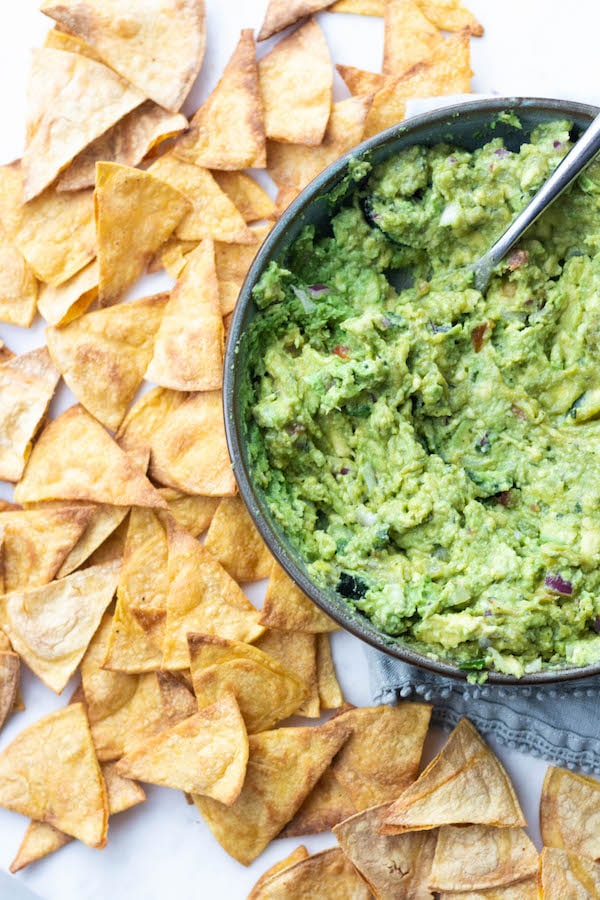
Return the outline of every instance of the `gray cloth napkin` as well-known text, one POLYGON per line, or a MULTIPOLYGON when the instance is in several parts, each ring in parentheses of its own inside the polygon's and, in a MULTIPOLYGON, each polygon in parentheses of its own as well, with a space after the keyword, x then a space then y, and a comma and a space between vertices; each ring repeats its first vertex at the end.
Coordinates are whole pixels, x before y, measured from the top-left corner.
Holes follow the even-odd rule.
POLYGON ((492 735, 508 746, 534 756, 541 757, 556 765, 600 774, 600 675, 552 685, 531 686, 472 685, 410 666, 371 648, 366 648, 373 699, 379 703, 395 703, 402 699, 424 700, 433 704, 432 722, 450 730, 462 716, 468 717, 483 735, 492 735))

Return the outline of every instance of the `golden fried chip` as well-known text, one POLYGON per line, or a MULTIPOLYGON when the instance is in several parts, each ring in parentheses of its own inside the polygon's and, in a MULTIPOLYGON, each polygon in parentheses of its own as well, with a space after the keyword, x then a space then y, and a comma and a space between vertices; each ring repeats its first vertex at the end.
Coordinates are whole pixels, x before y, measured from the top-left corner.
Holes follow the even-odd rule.
POLYGON ((109 162, 98 162, 96 168, 95 202, 98 244, 99 278, 99 302, 102 307, 116 303, 140 275, 153 254, 169 236, 183 217, 190 209, 190 203, 179 191, 147 172, 109 162))
POLYGON ((97 259, 95 259, 65 282, 57 287, 45 284, 41 285, 37 304, 39 312, 50 325, 63 325, 73 320, 86 311, 91 304, 96 298, 98 293, 99 272, 97 259))
POLYGON ((274 629, 317 633, 335 631, 339 626, 307 597, 277 562, 273 560, 268 584, 261 614, 261 624, 274 629))
POLYGON ((547 900, 600 900, 600 865, 586 857, 554 848, 543 847, 541 855, 538 877, 539 896, 547 900))
POLYGON ((236 495, 221 500, 209 527, 204 544, 232 577, 239 582, 257 581, 268 577, 271 570, 273 558, 257 530, 241 498, 236 495))
POLYGON ((188 634, 190 665, 194 689, 200 710, 229 692, 234 693, 249 734, 273 728, 279 722, 295 712, 305 697, 305 689, 300 679, 268 654, 249 644, 220 637, 201 634, 188 634))
POLYGON ((600 835, 598 831, 597 824, 600 813, 600 781, 560 768, 549 766, 543 784, 540 806, 540 829, 544 845, 568 851, 595 859, 600 859, 600 835))
POLYGON ((58 3, 53 0, 44 0, 40 9, 70 32, 79 36, 96 49, 106 63, 158 104, 169 110, 177 111, 185 99, 200 69, 204 53, 206 36, 204 0, 181 0, 174 5, 170 0, 159 0, 150 4, 145 0, 129 0, 125 9, 120 0, 68 0, 58 3))
POLYGON ((0 731, 11 711, 13 711, 19 687, 20 661, 18 654, 10 651, 0 651, 0 731))
POLYGON ((538 867, 538 852, 522 828, 501 828, 483 825, 454 826, 445 825, 440 828, 429 883, 430 888, 440 891, 482 890, 507 885, 536 874, 538 867))
POLYGON ((92 742, 87 718, 82 704, 76 703, 51 713, 24 729, 0 755, 0 805, 41 822, 46 822, 93 847, 103 847, 106 841, 108 813, 107 794, 92 742))
POLYGON ((117 771, 124 776, 209 797, 226 805, 232 804, 238 797, 243 785, 248 757, 248 737, 237 702, 231 693, 225 693, 214 703, 174 726, 149 739, 121 759, 117 765, 117 771))
POLYGON ((128 511, 128 507, 104 505, 88 507, 90 517, 80 538, 65 558, 56 575, 57 578, 62 578, 81 566, 115 531, 124 519, 128 511))
POLYGON ((3 230, 0 226, 0 321, 28 328, 34 319, 38 294, 38 283, 26 260, 18 249, 10 244, 4 235, 3 230))
POLYGON ((207 237, 227 242, 254 243, 254 237, 239 211, 221 189, 208 169, 200 167, 176 158, 174 151, 166 154, 153 163, 149 171, 157 178, 171 186, 185 196, 191 205, 191 210, 182 219, 176 227, 175 234, 179 239, 189 241, 199 241, 207 237))
POLYGON ((169 588, 163 659, 163 668, 174 670, 188 668, 190 663, 187 641, 188 632, 218 635, 227 638, 250 642, 262 634, 263 630, 258 623, 258 613, 237 584, 203 546, 173 522, 169 520, 168 528, 169 556, 168 560, 169 588))
POLYGON ((154 388, 139 399, 130 409, 116 434, 116 439, 119 445, 143 472, 147 468, 151 445, 156 432, 166 417, 177 408, 186 398, 186 394, 162 388, 154 388))
POLYGON ((371 900, 371 892, 352 864, 340 849, 336 847, 319 852, 288 867, 264 881, 259 889, 254 889, 250 896, 256 900, 294 900, 301 897, 326 897, 332 900, 371 900))
POLYGON ((439 900, 539 900, 537 881, 537 875, 515 883, 511 885, 491 889, 483 891, 474 891, 442 892, 438 894, 439 900))
POLYGON ((47 345, 53 360, 68 386, 80 402, 94 417, 108 428, 118 429, 128 407, 143 379, 144 373, 152 356, 155 336, 158 332, 168 299, 168 294, 158 294, 87 314, 62 327, 50 327, 46 329, 47 345))
POLYGON ((95 186, 96 162, 107 161, 129 166, 137 166, 147 154, 163 141, 178 134, 187 128, 187 119, 179 113, 169 113, 149 99, 125 116, 111 128, 78 154, 69 166, 59 177, 57 183, 57 191, 71 191, 95 186))
POLYGON ((244 865, 249 865, 262 851, 294 814, 346 739, 347 733, 345 726, 339 722, 333 721, 317 727, 281 728, 249 736, 249 757, 244 784, 238 799, 229 807, 207 797, 194 796, 194 801, 215 837, 229 854, 244 865))
POLYGON ((221 189, 229 198, 239 211, 248 224, 259 220, 271 218, 275 212, 275 205, 267 193, 254 179, 244 172, 224 171, 213 171, 213 176, 221 189))
POLYGON ((419 900, 432 897, 427 887, 437 839, 437 831, 418 831, 397 835, 385 835, 380 833, 381 824, 388 810, 388 805, 384 804, 363 811, 334 826, 333 831, 344 853, 359 871, 377 898, 405 897, 419 900))
POLYGON ((276 217, 279 218, 287 208, 296 198, 300 192, 301 189, 291 185, 282 185, 277 192, 276 203, 276 217))
POLYGON ((61 171, 85 148, 128 113, 144 101, 144 95, 110 68, 83 55, 47 48, 36 48, 32 52, 27 98, 27 125, 26 144, 22 162, 25 201, 31 200, 52 183, 61 171))
POLYGON ((381 96, 375 95, 373 106, 381 110, 385 103, 390 103, 392 94, 403 99, 460 93, 468 93, 470 89, 470 80, 473 73, 470 64, 470 43, 468 33, 462 32, 445 39, 427 59, 404 72, 398 79, 388 80, 381 92, 381 96))
POLYGON ((118 578, 119 564, 115 562, 78 571, 62 579, 38 588, 6 594, 0 602, 0 620, 15 649, 39 678, 53 691, 60 693, 79 664, 100 622, 103 613, 113 598, 118 578))
POLYGON ((58 194, 52 186, 27 204, 22 203, 23 181, 20 161, 0 167, 0 220, 9 241, 19 249, 37 278, 53 286, 57 286, 68 280, 90 262, 96 255, 96 235, 93 192, 89 190, 58 194))
POLYGON ((255 646, 267 653, 297 676, 302 682, 307 698, 297 710, 297 714, 310 718, 317 718, 320 714, 320 702, 318 686, 316 635, 294 631, 284 631, 273 629, 269 629, 255 642, 255 646))
POLYGON ((329 767, 321 777, 296 814, 280 833, 279 837, 292 837, 324 832, 328 830, 345 819, 357 813, 357 809, 346 790, 329 767))
POLYGON ((407 788, 391 806, 383 824, 384 833, 400 833, 411 830, 428 829, 447 824, 483 824, 509 827, 526 826, 526 822, 511 782, 500 762, 466 718, 461 718, 441 750, 412 785, 407 788))
POLYGON ((216 88, 192 118, 190 131, 176 143, 174 151, 179 158, 200 166, 217 169, 233 170, 251 167, 260 168, 266 166, 266 149, 262 102, 258 82, 258 72, 254 37, 252 29, 244 29, 234 52, 226 67, 216 88))
POLYGON ((66 31, 61 30, 57 25, 46 34, 43 46, 47 48, 66 51, 80 54, 98 62, 103 62, 102 58, 93 47, 92 47, 81 38, 66 31))
POLYGON ((348 13, 373 16, 379 16, 383 17, 385 13, 385 4, 386 0, 337 0, 328 10, 329 12, 348 13))
POLYGON ((311 15, 331 5, 332 0, 269 0, 264 20, 258 35, 258 40, 262 41, 283 30, 303 18, 311 15))
POLYGON ((168 505, 170 513, 178 524, 196 538, 207 529, 220 502, 219 498, 198 496, 186 494, 173 488, 159 488, 159 492, 168 505))
POLYGON ((356 96, 333 104, 329 121, 323 142, 317 147, 268 141, 268 171, 277 185, 288 185, 301 190, 326 167, 361 141, 368 112, 371 102, 371 96, 356 96))
POLYGON ((328 634, 317 634, 317 666, 318 688, 321 710, 339 709, 344 703, 342 692, 336 674, 331 651, 330 639, 328 634))
POLYGON ((336 68, 349 89, 352 95, 371 94, 375 95, 380 90, 390 81, 385 76, 380 73, 375 73, 353 67, 354 66, 337 65, 336 68))
POLYGON ((221 395, 220 391, 209 391, 192 394, 175 409, 166 415, 154 434, 151 447, 150 471, 153 478, 162 485, 173 487, 188 493, 209 496, 228 496, 236 493, 236 484, 230 462, 225 436, 221 395))
POLYGON ((306 24, 278 43, 259 63, 260 86, 265 106, 265 129, 268 138, 295 144, 319 145, 323 140, 331 109, 333 76, 332 65, 325 36, 315 20, 311 18, 306 24))
POLYGON ((164 243, 154 255, 148 265, 148 273, 153 274, 163 268, 175 281, 179 278, 185 266, 187 255, 195 249, 198 245, 200 241, 184 241, 172 236, 164 243))
POLYGON ((215 243, 215 261, 219 288, 221 312, 223 316, 228 315, 234 308, 247 273, 264 239, 271 229, 272 225, 264 225, 251 228, 252 233, 255 237, 256 243, 249 245, 219 242, 215 243))
POLYGON ((224 334, 212 239, 206 238, 188 256, 182 273, 171 293, 157 332, 153 353, 145 377, 161 386, 183 391, 203 391, 220 389, 222 384, 224 334))
POLYGON ((421 11, 415 0, 387 0, 384 16, 384 45, 382 69, 384 75, 399 75, 412 66, 425 60, 444 39, 441 33, 421 11))
POLYGON ((465 31, 474 36, 482 36, 484 32, 483 27, 469 10, 463 6, 460 0, 416 0, 417 4, 426 17, 437 27, 446 31, 465 31))
POLYGON ((88 500, 115 505, 147 506, 165 508, 166 504, 148 480, 95 419, 78 405, 69 408, 45 428, 34 447, 22 479, 15 488, 15 499, 20 502, 62 499, 88 500))
POLYGON ((21 478, 31 451, 32 442, 48 408, 60 376, 51 359, 46 348, 40 348, 12 358, 0 365, 0 479, 15 482, 21 478))
POLYGON ((251 892, 248 896, 248 900, 259 900, 261 891, 263 886, 272 876, 285 869, 297 862, 308 857, 309 853, 303 845, 298 845, 288 856, 276 863, 263 873, 254 886, 251 892))

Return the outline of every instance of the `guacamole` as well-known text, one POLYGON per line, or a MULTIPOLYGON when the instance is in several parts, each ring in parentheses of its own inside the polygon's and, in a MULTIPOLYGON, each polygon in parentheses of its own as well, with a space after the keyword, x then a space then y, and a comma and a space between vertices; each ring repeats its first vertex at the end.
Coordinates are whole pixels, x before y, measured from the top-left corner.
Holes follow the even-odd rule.
POLYGON ((498 268, 484 296, 475 289, 469 265, 490 246, 570 149, 569 122, 540 125, 518 152, 506 149, 499 137, 474 152, 447 145, 410 147, 369 171, 332 216, 328 229, 305 228, 282 261, 271 263, 253 293, 259 310, 248 333, 249 372, 243 398, 252 474, 272 514, 318 583, 332 586, 382 631, 433 657, 451 661, 472 672, 494 670, 517 676, 550 667, 600 662, 600 163, 593 164, 532 228, 498 268))

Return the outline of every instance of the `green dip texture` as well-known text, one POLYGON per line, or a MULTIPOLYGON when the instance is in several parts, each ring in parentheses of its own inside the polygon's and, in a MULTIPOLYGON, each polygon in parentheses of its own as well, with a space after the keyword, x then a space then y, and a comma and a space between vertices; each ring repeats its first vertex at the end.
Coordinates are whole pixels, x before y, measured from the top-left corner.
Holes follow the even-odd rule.
POLYGON ((485 295, 475 290, 467 266, 489 247, 570 149, 568 121, 541 125, 518 152, 509 152, 498 138, 472 153, 449 145, 409 148, 371 170, 336 212, 325 234, 307 226, 280 264, 272 263, 253 292, 259 311, 247 335, 250 365, 243 400, 252 474, 272 514, 318 584, 333 586, 381 630, 431 656, 452 661, 473 672, 491 669, 516 676, 550 667, 600 662, 600 163, 592 165, 529 231, 525 239, 499 267, 485 295))

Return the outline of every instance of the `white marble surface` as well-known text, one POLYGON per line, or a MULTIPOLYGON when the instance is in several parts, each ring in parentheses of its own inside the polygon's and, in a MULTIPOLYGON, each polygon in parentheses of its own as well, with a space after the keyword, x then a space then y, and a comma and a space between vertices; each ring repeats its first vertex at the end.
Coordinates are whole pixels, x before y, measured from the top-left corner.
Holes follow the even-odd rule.
MULTIPOLYGON (((100 853, 75 842, 16 877, 47 900, 195 900, 199 897, 234 900, 245 897, 253 883, 268 866, 291 851, 297 839, 275 841, 253 865, 246 869, 225 855, 195 811, 177 791, 149 787, 147 803, 113 819, 108 847, 100 853)), ((600 12, 594 0, 574 0, 567 4, 551 4, 546 0, 471 0, 470 5, 486 27, 485 38, 472 41, 475 92, 503 95, 555 96, 600 102, 600 84, 597 80, 597 40, 600 12)), ((40 45, 50 22, 37 11, 37 0, 3 1, 0 31, 0 94, 3 123, 0 132, 0 164, 11 160, 22 153, 25 87, 30 47, 40 45)), ((242 27, 259 27, 267 0, 208 0, 208 50, 200 79, 185 107, 192 112, 210 91, 235 45, 242 27)), ((372 69, 379 68, 382 46, 382 21, 360 17, 320 14, 319 19, 327 35, 334 61, 372 69)), ((537 810, 545 763, 500 746, 495 747, 512 777, 530 823, 531 834, 538 843, 537 810)), ((345 697, 357 705, 367 705, 370 701, 363 647, 359 641, 342 633, 333 636, 334 654, 345 697)), ((0 748, 6 745, 24 726, 64 703, 27 672, 22 686, 27 710, 13 717, 0 736, 0 748)), ((27 820, 0 809, 0 868, 7 869, 18 847, 27 820)), ((24 351, 43 342, 43 326, 40 321, 30 331, 0 324, 0 336, 13 350, 24 351)), ((170 285, 167 276, 154 276, 135 289, 136 297, 170 285)), ((334 843, 329 834, 305 839, 311 852, 334 843)), ((53 414, 74 401, 65 389, 53 405, 53 414)), ((428 759, 441 742, 441 734, 432 732, 425 751, 428 759)), ((10 900, 14 889, 1 883, 0 898, 10 900)), ((344 97, 344 87, 336 80, 336 97, 344 97)), ((8 486, 0 485, 0 496, 11 497, 8 486)), ((261 586, 252 589, 255 600, 261 597, 261 586)))

